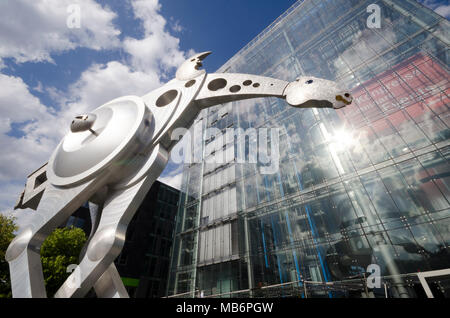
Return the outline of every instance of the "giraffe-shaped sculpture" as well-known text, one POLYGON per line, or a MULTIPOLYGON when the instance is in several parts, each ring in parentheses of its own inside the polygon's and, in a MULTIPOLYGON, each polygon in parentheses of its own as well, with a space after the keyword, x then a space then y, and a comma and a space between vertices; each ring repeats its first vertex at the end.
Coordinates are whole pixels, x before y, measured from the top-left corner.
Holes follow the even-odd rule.
POLYGON ((124 244, 128 224, 153 183, 163 171, 168 161, 170 152, 177 142, 171 139, 171 133, 178 128, 189 128, 202 109, 227 102, 260 97, 278 97, 295 107, 325 107, 338 109, 352 103, 352 96, 334 82, 307 76, 303 76, 290 83, 282 80, 247 74, 218 73, 208 74, 201 68, 203 59, 211 53, 205 52, 196 55, 182 64, 176 72, 176 77, 163 86, 141 97, 127 96, 115 99, 97 108, 90 113, 74 117, 70 129, 51 156, 47 164, 39 169, 31 185, 27 185, 17 206, 36 208, 34 218, 11 243, 6 254, 10 269, 13 297, 46 297, 40 254, 40 247, 45 238, 85 202, 89 202, 93 224, 91 234, 82 253, 79 265, 56 293, 54 297, 84 297, 93 286, 98 297, 128 297, 114 263, 124 244), (37 182, 44 174, 48 179, 37 182))

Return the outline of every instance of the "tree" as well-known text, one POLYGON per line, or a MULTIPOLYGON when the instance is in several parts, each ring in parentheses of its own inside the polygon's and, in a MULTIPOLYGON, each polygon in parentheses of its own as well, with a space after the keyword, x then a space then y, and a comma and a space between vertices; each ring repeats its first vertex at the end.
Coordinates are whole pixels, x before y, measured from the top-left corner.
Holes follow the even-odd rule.
MULTIPOLYGON (((78 258, 82 248, 86 242, 87 238, 83 230, 71 227, 72 228, 57 228, 43 243, 41 249, 41 258, 45 284, 48 296, 53 296, 70 274, 67 269, 70 264, 78 264, 78 258)), ((0 213, 0 298, 12 297, 8 263, 5 259, 6 251, 10 243, 15 236, 14 232, 19 228, 14 222, 16 218, 4 216, 0 213)))
POLYGON ((11 289, 8 263, 5 259, 5 254, 8 247, 11 242, 15 236, 14 232, 17 230, 17 226, 14 222, 16 218, 4 216, 3 214, 0 214, 0 298, 12 297, 11 289))
POLYGON ((41 249, 41 258, 44 277, 48 297, 52 297, 71 273, 66 270, 70 264, 78 264, 78 260, 81 250, 87 239, 83 229, 71 227, 69 228, 57 228, 43 243, 41 249))

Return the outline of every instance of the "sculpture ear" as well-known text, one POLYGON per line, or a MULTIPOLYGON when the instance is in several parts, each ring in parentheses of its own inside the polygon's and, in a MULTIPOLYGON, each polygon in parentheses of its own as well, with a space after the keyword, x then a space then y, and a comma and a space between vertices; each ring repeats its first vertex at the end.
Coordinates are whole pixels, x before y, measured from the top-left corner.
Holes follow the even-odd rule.
POLYGON ((213 52, 210 51, 205 51, 207 52, 203 52, 198 54, 193 57, 191 57, 191 59, 196 58, 201 59, 199 60, 203 60, 213 52))
POLYGON ((192 80, 200 75, 205 73, 205 70, 201 70, 202 65, 201 61, 202 61, 213 52, 208 51, 206 52, 198 53, 187 60, 179 67, 176 73, 176 79, 183 81, 192 80))

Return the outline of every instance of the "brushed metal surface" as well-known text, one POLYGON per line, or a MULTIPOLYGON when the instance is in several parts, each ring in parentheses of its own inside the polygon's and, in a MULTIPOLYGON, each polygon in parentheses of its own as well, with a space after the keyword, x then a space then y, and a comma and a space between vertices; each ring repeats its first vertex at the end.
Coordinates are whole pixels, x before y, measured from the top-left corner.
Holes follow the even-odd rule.
POLYGON ((182 81, 186 81, 191 80, 205 73, 205 70, 200 69, 202 66, 202 61, 213 52, 207 51, 209 52, 203 52, 195 55, 189 59, 184 62, 178 69, 176 73, 176 79, 182 81))
POLYGON ((212 74, 207 74, 206 77, 205 82, 195 100, 196 105, 198 105, 202 108, 208 107, 233 101, 262 97, 273 97, 284 98, 283 93, 289 82, 261 76, 247 74, 227 73, 216 73, 212 74), (236 90, 232 89, 234 87, 236 90))
POLYGON ((329 108, 338 109, 350 105, 352 101, 352 97, 350 93, 335 82, 323 79, 312 77, 303 76, 296 79, 296 81, 289 83, 284 93, 286 97, 286 101, 292 106, 302 108, 308 107, 329 108))
POLYGON ((142 202, 154 181, 157 179, 164 169, 168 161, 168 153, 160 146, 158 150, 158 155, 154 156, 154 161, 148 174, 138 182, 129 188, 116 190, 109 194, 103 208, 99 224, 95 234, 88 246, 86 255, 84 256, 79 265, 79 273, 72 273, 54 296, 58 298, 63 297, 83 297, 94 285, 100 277, 114 261, 121 251, 125 241, 126 229, 134 214, 142 202), (79 286, 72 284, 75 279, 79 280, 79 286), (79 274, 79 277, 73 277, 79 274))
POLYGON ((62 189, 50 184, 47 185, 35 214, 28 225, 23 228, 9 246, 6 253, 9 264, 13 297, 46 297, 42 268, 40 257, 40 248, 44 240, 55 228, 59 226, 80 206, 89 199, 92 194, 96 192, 101 185, 106 179, 106 175, 102 175, 97 178, 79 186, 66 189, 62 189))
POLYGON ((133 146, 133 140, 137 143, 136 137, 140 134, 148 134, 150 129, 150 125, 145 126, 145 120, 152 121, 151 115, 140 97, 128 96, 111 101, 91 112, 97 116, 92 128, 98 135, 96 136, 89 131, 75 132, 69 132, 58 146, 50 158, 47 170, 48 179, 51 183, 56 185, 65 186, 83 181, 101 170, 106 168, 125 152, 129 152, 131 146, 133 146), (145 132, 140 132, 140 130, 145 130, 145 132))
POLYGON ((70 128, 71 132, 79 132, 90 131, 95 134, 99 134, 92 129, 95 122, 97 118, 97 114, 91 113, 89 114, 79 115, 74 118, 71 124, 70 128))
POLYGON ((98 298, 129 298, 129 295, 115 266, 114 263, 111 263, 107 270, 102 274, 95 284, 94 287, 95 292, 98 298))
MULTIPOLYGON (((55 297, 83 297, 93 287, 99 297, 129 297, 113 263, 124 245, 127 226, 153 183, 163 171, 168 161, 170 151, 177 141, 171 140, 171 133, 177 128, 189 128, 202 109, 231 101, 262 97, 275 97, 285 99, 293 107, 320 107, 341 108, 353 102, 351 94, 334 82, 311 77, 301 77, 292 83, 267 77, 245 74, 207 74, 201 68, 203 59, 211 53, 205 52, 196 55, 182 64, 176 74, 176 78, 159 88, 141 97, 131 96, 122 97, 105 104, 86 115, 75 118, 70 131, 56 148, 49 161, 38 173, 46 172, 49 180, 41 185, 38 191, 26 191, 27 199, 37 206, 37 211, 31 223, 22 230, 9 246, 6 255, 10 268, 13 297, 46 297, 39 251, 42 242, 55 228, 61 224, 81 205, 89 200, 93 223, 91 234, 80 255, 80 262, 77 270, 73 272, 56 293, 55 297)), ((28 184, 35 184, 33 179, 38 175, 31 175, 28 184)))

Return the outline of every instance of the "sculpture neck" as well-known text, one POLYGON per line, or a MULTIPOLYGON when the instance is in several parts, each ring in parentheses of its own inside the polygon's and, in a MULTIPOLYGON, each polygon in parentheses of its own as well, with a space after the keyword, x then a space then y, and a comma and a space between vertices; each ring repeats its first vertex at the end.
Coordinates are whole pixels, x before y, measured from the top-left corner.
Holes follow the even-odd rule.
POLYGON ((205 108, 233 101, 262 97, 273 97, 284 98, 284 91, 288 84, 288 82, 267 77, 246 74, 230 73, 214 73, 212 74, 207 74, 205 81, 200 91, 194 101, 200 108, 205 108))

